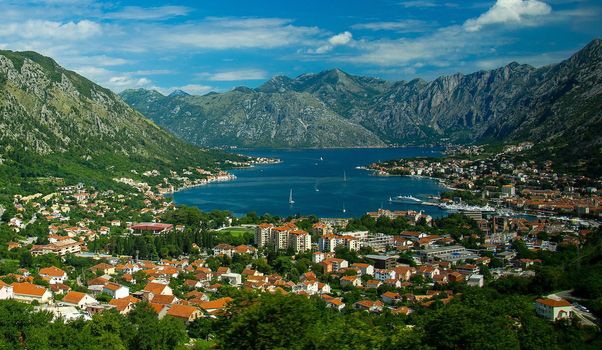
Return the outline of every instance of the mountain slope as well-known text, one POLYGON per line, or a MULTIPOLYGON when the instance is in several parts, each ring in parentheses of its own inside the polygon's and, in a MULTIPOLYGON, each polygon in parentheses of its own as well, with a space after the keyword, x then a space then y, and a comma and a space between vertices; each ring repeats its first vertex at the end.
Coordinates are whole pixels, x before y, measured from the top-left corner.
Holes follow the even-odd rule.
POLYGON ((0 160, 0 179, 9 182, 19 181, 24 178, 58 176, 77 180, 92 179, 103 181, 120 174, 131 174, 131 170, 146 170, 152 167, 163 170, 174 169, 192 165, 213 167, 226 157, 223 153, 210 150, 202 150, 182 142, 128 106, 119 96, 60 66, 53 60, 33 52, 0 51, 0 160))
POLYGON ((155 92, 136 90, 125 91, 122 95, 127 102, 161 125, 188 140, 200 145, 230 145, 287 147, 312 146, 377 145, 382 143, 423 144, 448 140, 458 143, 529 140, 538 142, 542 152, 547 152, 577 164, 592 157, 599 157, 601 144, 600 132, 602 103, 602 40, 594 40, 570 58, 558 64, 537 68, 514 62, 494 70, 444 76, 429 82, 421 80, 390 82, 372 78, 352 76, 337 69, 314 74, 305 74, 293 79, 281 76, 275 77, 256 89, 239 88, 231 92, 201 96, 185 96, 165 97, 155 92))
POLYGON ((201 96, 189 96, 165 97, 154 91, 142 90, 127 90, 121 94, 123 98, 140 111, 177 135, 196 144, 217 146, 228 145, 247 147, 338 147, 384 145, 382 141, 371 132, 361 126, 347 120, 324 106, 322 102, 310 94, 304 92, 286 91, 274 93, 256 91, 245 88, 239 88, 227 93, 201 96))

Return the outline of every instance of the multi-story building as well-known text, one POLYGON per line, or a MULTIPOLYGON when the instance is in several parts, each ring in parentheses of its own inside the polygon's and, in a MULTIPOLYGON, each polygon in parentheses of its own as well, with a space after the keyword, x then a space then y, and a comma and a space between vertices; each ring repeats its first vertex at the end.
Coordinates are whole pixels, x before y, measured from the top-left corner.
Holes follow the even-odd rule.
POLYGON ((73 254, 81 252, 81 243, 76 241, 72 239, 66 239, 54 243, 50 243, 46 245, 33 245, 30 251, 32 255, 36 256, 48 254, 55 254, 61 256, 68 254, 73 254))
POLYGON ((289 243, 288 248, 292 247, 295 252, 311 250, 311 237, 306 231, 300 230, 289 231, 289 243))
POLYGON ((342 246, 350 250, 357 251, 360 249, 361 245, 360 239, 350 235, 341 235, 327 234, 320 237, 318 244, 320 250, 327 252, 334 252, 337 246, 342 246))
POLYGON ((394 236, 380 233, 375 233, 369 235, 365 238, 361 240, 361 247, 369 247, 377 251, 383 251, 389 246, 394 246, 395 244, 394 240, 394 236))
POLYGON ((257 226, 255 236, 255 244, 259 247, 264 247, 268 245, 273 245, 275 250, 285 250, 292 248, 295 252, 311 250, 311 237, 308 232, 298 229, 295 225, 291 224, 275 227, 270 224, 262 224, 257 226))
POLYGON ((272 229, 271 243, 275 244, 274 245, 274 249, 277 251, 280 250, 284 250, 288 249, 289 235, 289 228, 287 227, 276 227, 272 229))
POLYGON ((255 244, 259 247, 263 247, 269 244, 270 240, 271 233, 271 229, 275 226, 274 225, 266 223, 261 223, 263 224, 258 225, 256 229, 255 236, 255 244))

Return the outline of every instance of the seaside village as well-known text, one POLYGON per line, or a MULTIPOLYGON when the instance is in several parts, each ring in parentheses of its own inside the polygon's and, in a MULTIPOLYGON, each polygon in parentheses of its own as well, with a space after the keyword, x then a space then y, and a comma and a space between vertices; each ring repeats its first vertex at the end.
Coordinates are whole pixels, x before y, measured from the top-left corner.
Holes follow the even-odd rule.
MULTIPOLYGON (((561 245, 582 246, 592 231, 577 229, 569 224, 556 221, 486 216, 479 212, 467 213, 477 224, 480 231, 466 236, 430 231, 433 220, 430 216, 414 211, 392 211, 380 209, 366 214, 374 220, 403 218, 410 229, 390 234, 346 229, 349 219, 318 219, 308 227, 304 218, 242 225, 242 228, 254 233, 246 244, 234 245, 215 240, 209 247, 192 244, 191 253, 173 258, 155 256, 117 255, 110 247, 114 238, 162 237, 166 235, 182 235, 190 229, 183 224, 160 222, 165 214, 176 209, 171 201, 155 192, 145 189, 126 194, 95 190, 81 185, 64 187, 50 195, 15 196, 14 205, 7 221, 1 224, 15 239, 2 245, 2 255, 16 260, 14 271, 0 277, 0 299, 11 299, 34 304, 37 309, 50 311, 59 319, 89 318, 96 313, 112 309, 126 315, 138 302, 147 301, 160 317, 172 316, 188 322, 200 317, 220 318, 233 298, 232 288, 266 293, 299 294, 324 300, 326 306, 338 310, 353 309, 376 313, 388 310, 393 313, 409 315, 417 308, 428 308, 434 303, 448 303, 457 296, 448 285, 465 284, 477 288, 494 279, 507 275, 533 276, 532 268, 542 261, 518 257, 515 242, 520 240, 529 251, 554 251, 561 245), (80 261, 78 266, 70 265, 72 261, 80 261)), ((551 320, 573 317, 580 311, 561 297, 551 296, 534 300, 536 313, 551 320)), ((229 218, 221 226, 226 229, 237 219, 229 218)), ((214 229, 214 237, 221 237, 214 229)))
POLYGON ((435 178, 451 190, 456 190, 453 197, 441 198, 439 203, 423 202, 423 205, 434 205, 445 206, 451 204, 465 204, 490 207, 507 214, 525 214, 556 217, 566 219, 580 220, 580 224, 597 224, 595 220, 602 218, 602 196, 599 191, 602 186, 602 177, 593 174, 589 176, 565 174, 555 171, 551 160, 539 163, 532 160, 527 161, 520 158, 520 153, 529 150, 534 144, 526 142, 516 145, 508 145, 499 153, 487 156, 477 157, 483 153, 483 146, 460 146, 448 149, 450 156, 443 159, 404 159, 382 163, 373 163, 368 168, 380 176, 401 175, 435 178))

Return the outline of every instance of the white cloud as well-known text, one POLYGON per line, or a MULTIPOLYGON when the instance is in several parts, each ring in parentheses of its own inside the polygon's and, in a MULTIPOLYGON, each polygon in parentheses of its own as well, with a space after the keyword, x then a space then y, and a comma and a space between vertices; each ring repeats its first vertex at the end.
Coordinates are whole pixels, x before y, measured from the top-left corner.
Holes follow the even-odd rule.
POLYGON ((539 67, 559 62, 571 56, 575 51, 555 51, 553 52, 549 52, 532 55, 507 55, 502 57, 498 57, 479 60, 475 62, 475 66, 480 69, 489 70, 504 66, 511 62, 518 62, 522 64, 528 64, 535 67, 539 67))
POLYGON ((232 81, 255 80, 261 80, 267 78, 267 72, 257 69, 245 69, 241 70, 236 70, 228 71, 213 73, 201 73, 197 75, 204 79, 211 81, 232 81))
POLYGON ((321 32, 318 28, 297 26, 293 25, 290 20, 274 18, 208 18, 201 22, 167 26, 166 27, 156 26, 142 29, 147 36, 146 40, 149 48, 160 46, 164 48, 178 47, 183 48, 195 48, 221 50, 225 49, 272 48, 306 44, 313 41, 313 37, 321 32))
POLYGON ((161 20, 181 16, 185 16, 192 11, 190 8, 182 6, 171 6, 151 7, 147 8, 135 6, 125 6, 122 10, 105 14, 104 17, 109 19, 130 20, 161 20))
POLYGON ((334 46, 341 45, 345 45, 350 42, 352 38, 352 34, 350 32, 346 31, 344 32, 333 36, 329 39, 329 43, 334 46))
POLYGON ((420 8, 435 7, 439 6, 434 1, 420 0, 415 0, 413 1, 404 1, 398 4, 406 8, 420 8))
POLYGON ((113 57, 105 55, 76 55, 74 56, 67 56, 61 60, 61 64, 77 66, 84 65, 107 66, 115 66, 124 65, 132 63, 132 61, 127 59, 117 57, 113 57))
POLYGON ((386 22, 373 22, 354 24, 351 28, 361 30, 384 31, 395 31, 401 33, 412 33, 421 32, 425 31, 431 27, 431 25, 424 21, 420 20, 416 20, 408 19, 410 20, 405 20, 386 22))
POLYGON ((152 69, 150 70, 139 70, 131 72, 130 73, 130 74, 135 75, 160 75, 173 74, 174 72, 175 71, 164 69, 152 69))
POLYGON ((396 40, 364 41, 360 41, 356 45, 362 52, 353 56, 339 57, 335 59, 349 62, 382 66, 406 66, 413 63, 427 61, 432 65, 437 61, 445 61, 458 58, 478 51, 487 44, 490 38, 485 35, 467 32, 460 26, 453 26, 440 29, 431 34, 413 38, 404 38, 396 40))
POLYGON ((352 34, 348 31, 344 32, 333 36, 328 39, 328 43, 321 46, 314 50, 308 50, 308 53, 322 54, 330 51, 336 46, 341 46, 346 45, 350 43, 352 39, 352 34))
POLYGON ((87 39, 101 34, 102 29, 100 24, 89 20, 82 20, 78 22, 64 22, 41 20, 28 20, 23 23, 14 23, 0 24, 0 36, 14 36, 26 39, 49 39, 78 40, 87 39))
POLYGON ((547 3, 537 0, 497 0, 495 4, 486 12, 482 14, 477 18, 470 19, 465 22, 464 26, 467 31, 479 31, 485 26, 494 24, 523 23, 528 20, 533 18, 547 15, 551 13, 552 9, 547 3))
POLYGON ((102 86, 110 89, 116 92, 119 92, 131 88, 151 88, 152 82, 149 78, 136 76, 136 74, 128 72, 117 72, 94 66, 83 66, 74 69, 77 73, 102 86))
POLYGON ((137 87, 143 87, 147 86, 151 83, 150 79, 144 77, 138 78, 133 78, 127 75, 119 75, 117 76, 110 77, 108 81, 107 86, 114 89, 123 89, 137 87))
POLYGON ((156 90, 162 94, 167 95, 176 90, 181 90, 186 92, 192 95, 203 95, 212 91, 216 90, 214 87, 205 85, 193 84, 190 84, 182 86, 167 87, 153 86, 149 88, 156 90))

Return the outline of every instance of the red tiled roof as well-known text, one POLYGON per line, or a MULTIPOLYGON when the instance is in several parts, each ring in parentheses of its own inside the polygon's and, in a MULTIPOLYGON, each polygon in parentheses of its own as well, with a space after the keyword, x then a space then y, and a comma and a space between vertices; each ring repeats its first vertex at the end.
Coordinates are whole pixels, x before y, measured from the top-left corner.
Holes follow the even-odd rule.
POLYGON ((571 306, 571 303, 564 299, 558 300, 547 298, 540 298, 535 301, 538 302, 538 303, 552 307, 564 307, 571 306))
POLYGON ((84 293, 74 291, 70 291, 64 296, 62 301, 68 303, 73 304, 77 304, 87 295, 84 293))
POLYGON ((221 309, 225 307, 227 303, 231 302, 233 299, 229 297, 226 297, 222 298, 211 301, 204 302, 198 305, 203 309, 207 310, 216 309, 221 309))
POLYGON ((40 297, 48 290, 44 287, 27 282, 22 282, 24 283, 14 283, 12 284, 13 288, 13 293, 23 295, 36 296, 40 297))
POLYGON ((52 277, 62 277, 65 275, 65 271, 53 266, 49 267, 40 269, 39 273, 40 275, 44 275, 52 277))
POLYGON ((170 307, 166 314, 174 317, 189 319, 194 313, 198 311, 199 310, 195 307, 186 305, 175 304, 170 307))

